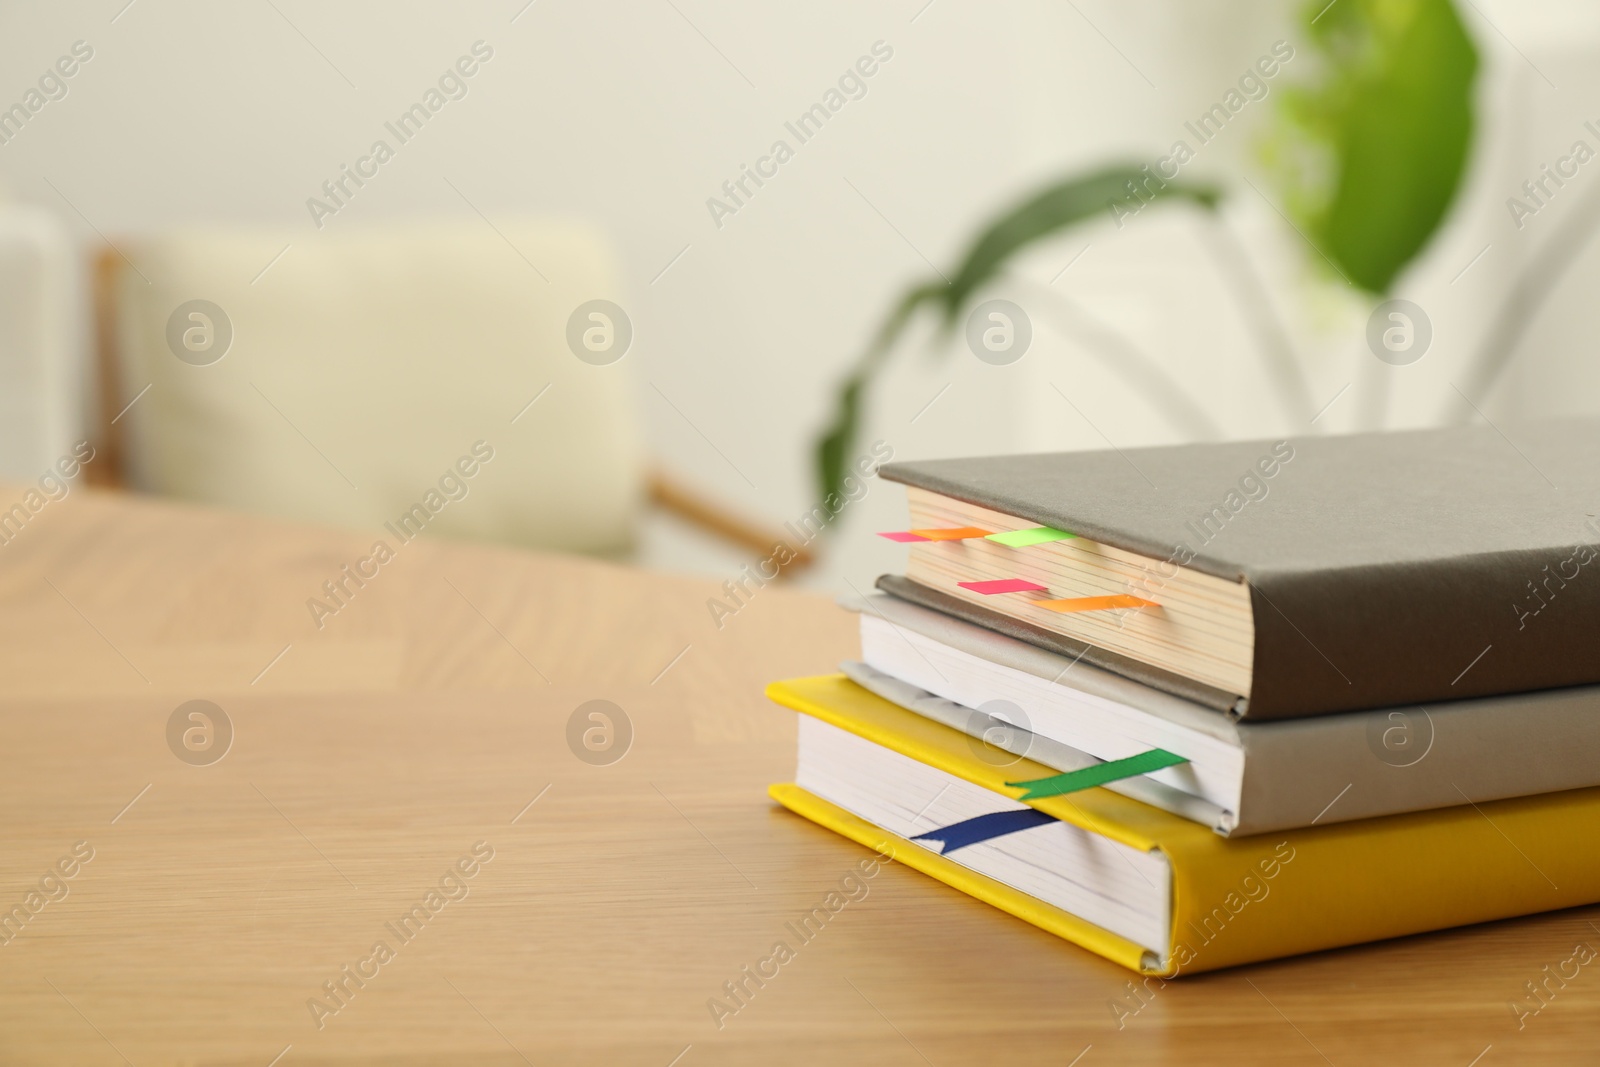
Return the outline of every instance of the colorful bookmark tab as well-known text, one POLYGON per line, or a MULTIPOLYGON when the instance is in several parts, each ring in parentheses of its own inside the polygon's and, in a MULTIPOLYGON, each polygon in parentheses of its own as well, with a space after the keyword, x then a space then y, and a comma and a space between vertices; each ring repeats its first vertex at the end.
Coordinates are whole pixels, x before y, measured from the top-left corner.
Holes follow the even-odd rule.
POLYGON ((1066 794, 1189 762, 1187 758, 1159 749, 1153 749, 1132 757, 1107 762, 1075 771, 1033 780, 1004 783, 1008 786, 1026 790, 1019 799, 1024 801, 1066 794))
POLYGON ((973 527, 963 527, 959 528, 934 528, 912 529, 910 533, 927 540, 937 541, 961 540, 988 537, 991 531, 973 527))
POLYGON ((957 582, 958 586, 985 595, 1020 592, 1039 591, 1047 591, 1046 586, 1022 579, 1007 579, 967 582, 957 582))
POLYGON ((879 532, 878 536, 894 541, 903 543, 918 542, 924 542, 931 539, 910 531, 893 531, 891 532, 879 532))
POLYGON ((1040 544, 1075 538, 1076 534, 1066 531, 1042 526, 1038 527, 990 534, 985 538, 1008 547, 1020 548, 1040 544))
POLYGON ((1070 613, 1141 607, 1158 608, 1160 604, 1127 594, 1107 596, 1071 598, 1032 601, 1033 605, 1061 613, 1070 613))
POLYGON ((914 837, 910 840, 939 842, 939 854, 948 854, 958 849, 1037 826, 1059 821, 1053 817, 1031 807, 1018 811, 1005 811, 976 817, 914 837))

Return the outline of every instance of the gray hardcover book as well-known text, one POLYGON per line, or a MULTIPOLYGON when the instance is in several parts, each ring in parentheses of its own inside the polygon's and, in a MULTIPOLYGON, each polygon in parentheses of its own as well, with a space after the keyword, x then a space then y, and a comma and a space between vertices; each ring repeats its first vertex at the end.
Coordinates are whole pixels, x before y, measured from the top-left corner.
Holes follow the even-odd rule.
POLYGON ((1253 725, 1090 665, 881 593, 842 604, 861 614, 862 662, 842 665, 854 681, 899 705, 968 733, 980 758, 1003 764, 1009 752, 1066 772, 1158 747, 1185 757, 1189 763, 1105 786, 1231 836, 1239 836, 1600 785, 1600 687, 1581 687, 1402 708, 1345 713, 1253 725))
POLYGON ((906 577, 882 584, 897 595, 934 607, 1253 721, 1285 718, 1600 683, 1600 525, 1600 420, 1571 420, 1519 426, 1463 428, 1307 439, 892 463, 880 474, 911 487, 912 527, 1054 528, 1076 537, 1021 548, 981 539, 913 543, 906 577), (1071 599, 1121 594, 1147 603, 1131 610, 1060 613, 1071 599), (967 588, 1000 577, 1022 577, 1045 591, 991 597, 967 588))

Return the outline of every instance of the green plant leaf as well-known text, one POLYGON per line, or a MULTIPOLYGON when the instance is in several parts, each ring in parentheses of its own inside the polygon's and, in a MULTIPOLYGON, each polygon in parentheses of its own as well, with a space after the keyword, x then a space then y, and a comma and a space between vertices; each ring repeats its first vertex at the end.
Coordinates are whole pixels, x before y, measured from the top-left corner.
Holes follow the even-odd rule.
POLYGON ((1176 197, 1211 209, 1221 194, 1212 186, 1159 179, 1149 166, 1117 165, 1055 183, 999 215, 980 231, 953 274, 913 286, 898 300, 854 368, 839 387, 833 417, 816 447, 817 481, 823 499, 841 493, 858 433, 861 411, 869 383, 916 312, 926 305, 936 309, 943 331, 954 328, 968 299, 998 275, 1023 248, 1079 223, 1104 216, 1122 221, 1157 199, 1176 197))
POLYGON ((849 461, 849 452, 858 434, 861 398, 866 382, 863 375, 854 375, 840 387, 836 402, 834 418, 816 446, 816 457, 821 498, 825 502, 830 495, 843 493, 843 481, 849 461))
POLYGON ((1212 209, 1221 195, 1212 186, 1161 180, 1146 166, 1118 165, 1051 185, 997 218, 979 233, 949 284, 937 292, 945 328, 952 327, 966 301, 983 285, 993 279, 1013 256, 1026 246, 1078 223, 1105 213, 1116 218, 1114 207, 1131 215, 1155 199, 1177 196, 1212 209))
POLYGON ((1328 66, 1318 84, 1291 89, 1284 97, 1289 124, 1280 158, 1286 203, 1314 242, 1350 282, 1373 294, 1386 293, 1402 270, 1419 254, 1440 226, 1462 180, 1473 133, 1473 86, 1478 64, 1477 52, 1450 0, 1344 0, 1330 8, 1315 0, 1306 7, 1307 17, 1322 13, 1307 29, 1328 66))

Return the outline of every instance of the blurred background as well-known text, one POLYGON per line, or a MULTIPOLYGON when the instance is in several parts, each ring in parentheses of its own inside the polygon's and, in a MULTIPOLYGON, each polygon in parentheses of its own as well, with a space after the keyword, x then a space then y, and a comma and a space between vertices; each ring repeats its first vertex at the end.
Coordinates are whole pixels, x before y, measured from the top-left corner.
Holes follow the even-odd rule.
POLYGON ((96 454, 75 480, 391 535, 387 526, 422 505, 428 534, 599 554, 656 568, 731 578, 782 539, 816 557, 795 579, 825 589, 864 588, 904 551, 868 533, 903 526, 902 492, 874 481, 813 540, 796 524, 826 498, 816 454, 855 367, 873 368, 844 449, 847 464, 882 442, 898 459, 1328 433, 1488 419, 1498 426, 1600 409, 1592 348, 1600 254, 1589 243, 1600 198, 1600 7, 1575 0, 1315 3, 1170 0, 740 4, 695 0, 312 4, 309 0, 100 0, 0 7, 0 481, 31 485, 86 439, 96 454), (1039 192, 1113 166, 1156 165, 1181 140, 1192 150, 1176 180, 1206 197, 1107 197, 1037 227, 951 316, 916 315, 877 357, 870 343, 908 286, 958 277, 976 235, 1039 192), (1027 318, 1027 350, 1011 360, 981 359, 965 337, 969 308, 1001 298, 1027 318), (1357 178, 1397 191, 1384 215, 1350 218, 1337 191, 1357 178), (1316 144, 1360 90, 1376 142, 1316 144), (1403 299, 1410 349, 1382 359, 1369 328, 1403 299), (1399 243, 1375 275, 1360 274, 1360 240, 1399 243))

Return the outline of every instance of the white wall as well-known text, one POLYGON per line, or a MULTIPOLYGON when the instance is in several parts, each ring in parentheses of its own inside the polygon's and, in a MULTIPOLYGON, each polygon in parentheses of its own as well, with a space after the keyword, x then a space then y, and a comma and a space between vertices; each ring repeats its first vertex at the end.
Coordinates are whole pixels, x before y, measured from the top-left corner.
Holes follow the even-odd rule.
MULTIPOLYGON (((1048 177, 1110 159, 1156 154, 1281 36, 1304 45, 1282 3, 961 3, 956 0, 739 4, 678 0, 316 4, 109 1, 0 6, 0 106, 9 102, 80 38, 95 56, 0 154, 0 187, 58 213, 84 239, 220 220, 281 225, 306 244, 320 239, 304 203, 478 39, 495 48, 463 100, 452 102, 326 225, 329 231, 411 216, 575 215, 602 225, 619 249, 637 336, 632 354, 654 452, 734 505, 781 521, 811 506, 811 439, 827 415, 834 383, 900 287, 954 261, 977 222, 1048 177), (879 39, 895 52, 855 99, 719 229, 705 201, 776 138, 879 39)), ((1163 366, 1230 438, 1303 431, 1278 404, 1195 222, 1181 211, 1149 212, 1120 231, 1104 222, 1039 250, 1000 292, 1040 306, 1034 351, 1012 368, 987 367, 956 346, 929 356, 919 329, 873 399, 867 437, 891 440, 898 456, 1137 445, 1184 435, 1112 366, 1050 326, 1052 288, 1122 331, 1163 366)), ((1494 299, 1534 245, 1508 228, 1502 202, 1527 161, 1547 158, 1592 99, 1596 27, 1565 3, 1534 17, 1503 1, 1478 5, 1564 88, 1552 91, 1469 5, 1466 18, 1487 56, 1483 158, 1450 228, 1400 290, 1433 314, 1438 352, 1400 376, 1390 421, 1410 425, 1435 419, 1494 299), (1495 249, 1453 286, 1450 281, 1486 242, 1495 249)), ((1269 203, 1237 184, 1227 212, 1290 321, 1318 404, 1355 382, 1317 427, 1353 427, 1365 381, 1384 372, 1359 341, 1368 306, 1332 288, 1269 203)), ((1570 291, 1543 322, 1528 369, 1487 402, 1491 413, 1594 407, 1591 390, 1563 389, 1578 363, 1551 354, 1594 326, 1587 300, 1570 291)), ((817 580, 834 586, 897 566, 899 550, 866 535, 899 524, 900 492, 881 485, 842 519, 839 552, 817 580)), ((1227 178, 1252 156, 1250 129, 1230 127, 1191 169, 1227 178)), ((691 550, 665 527, 656 529, 649 559, 717 570, 733 561, 691 550)))

